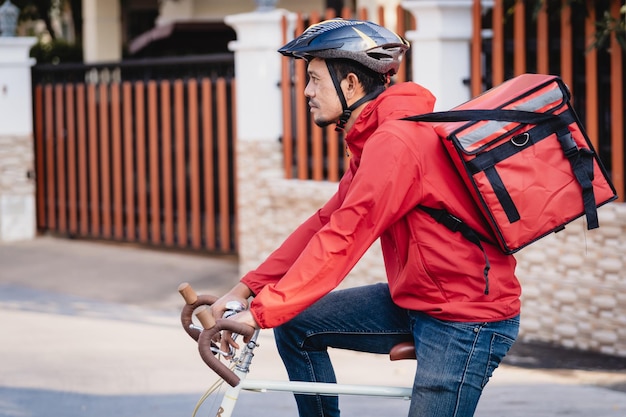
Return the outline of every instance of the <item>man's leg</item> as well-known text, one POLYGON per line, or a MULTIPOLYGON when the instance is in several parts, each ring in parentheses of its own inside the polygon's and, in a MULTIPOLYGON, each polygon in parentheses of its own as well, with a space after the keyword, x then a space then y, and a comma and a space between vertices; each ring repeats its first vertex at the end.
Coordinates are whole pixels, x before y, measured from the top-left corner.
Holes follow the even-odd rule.
MULTIPOLYGON (((330 347, 385 354, 397 343, 412 339, 407 311, 396 306, 392 301, 387 284, 376 284, 332 292, 287 323, 274 329, 275 336, 279 352, 287 370, 290 380, 316 382, 336 382, 334 371, 326 348, 330 347)), ((339 417, 338 399, 333 396, 296 395, 300 417, 339 417)))
POLYGON ((441 321, 418 312, 411 312, 418 364, 415 377, 409 416, 450 417, 469 417, 473 416, 482 391, 493 372, 514 342, 518 334, 519 318, 490 323, 469 323, 441 321))

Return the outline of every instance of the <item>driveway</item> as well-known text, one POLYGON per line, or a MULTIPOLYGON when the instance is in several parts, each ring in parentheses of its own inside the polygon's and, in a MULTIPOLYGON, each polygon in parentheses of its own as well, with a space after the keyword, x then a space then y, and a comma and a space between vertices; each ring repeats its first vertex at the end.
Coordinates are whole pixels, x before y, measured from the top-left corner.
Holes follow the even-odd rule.
MULTIPOLYGON (((189 282, 198 292, 221 294, 236 282, 239 276, 235 258, 157 250, 130 245, 40 237, 31 241, 0 245, 0 326, 3 336, 0 345, 0 416, 22 417, 29 416, 152 417, 191 416, 197 401, 216 378, 200 359, 195 344, 180 328, 179 312, 183 302, 176 290, 180 282, 189 282)), ((547 346, 518 343, 487 386, 476 415, 487 417, 568 416, 619 417, 626 415, 626 359, 566 351, 547 346)), ((410 361, 390 362, 386 357, 334 350, 332 354, 340 383, 410 385, 415 363, 410 361)), ((277 417, 296 416, 295 405, 289 393, 242 393, 234 416, 277 417)), ((340 399, 344 416, 404 416, 408 407, 408 401, 347 396, 340 399)), ((286 376, 274 347, 271 330, 262 332, 249 378, 285 380, 286 376)), ((206 403, 197 415, 212 415, 206 403)))

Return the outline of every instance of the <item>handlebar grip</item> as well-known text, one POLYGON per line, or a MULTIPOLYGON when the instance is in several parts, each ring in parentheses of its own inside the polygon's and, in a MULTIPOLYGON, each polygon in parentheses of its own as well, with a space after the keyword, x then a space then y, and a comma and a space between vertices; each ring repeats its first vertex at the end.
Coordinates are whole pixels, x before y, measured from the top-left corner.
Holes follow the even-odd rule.
POLYGON ((209 295, 196 295, 196 301, 191 304, 185 304, 181 312, 181 323, 185 331, 192 338, 197 341, 200 335, 200 330, 190 327, 193 322, 192 317, 194 312, 198 307, 203 306, 210 306, 217 301, 218 297, 209 295))
POLYGON ((185 282, 179 285, 178 290, 181 295, 184 299, 186 303, 187 304, 191 305, 195 303, 197 301, 198 297, 196 293, 193 289, 189 283, 185 282))
POLYGON ((209 329, 215 326, 215 319, 212 314, 210 308, 211 307, 202 306, 197 309, 196 316, 199 320, 201 324, 204 329, 209 329))
POLYGON ((211 342, 214 335, 223 330, 227 330, 244 336, 244 340, 250 337, 254 334, 255 329, 248 325, 227 319, 217 319, 215 325, 210 329, 206 329, 202 331, 198 340, 198 347, 200 355, 206 364, 226 382, 233 387, 237 386, 240 382, 240 378, 222 362, 220 362, 219 357, 213 354, 211 350, 211 342))

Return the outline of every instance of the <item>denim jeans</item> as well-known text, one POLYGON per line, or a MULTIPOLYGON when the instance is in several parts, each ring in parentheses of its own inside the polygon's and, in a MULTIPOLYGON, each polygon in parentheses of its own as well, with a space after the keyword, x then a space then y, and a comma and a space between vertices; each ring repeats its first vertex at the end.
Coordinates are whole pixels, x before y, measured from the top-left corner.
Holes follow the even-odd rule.
MULTIPOLYGON (((415 341, 418 364, 415 376, 409 415, 416 417, 472 417, 483 388, 516 339, 519 325, 519 317, 498 322, 476 323, 442 321, 419 312, 403 309, 393 304, 387 284, 377 284, 332 292, 285 324, 274 329, 278 349, 291 381, 336 382, 334 371, 327 351, 329 347, 383 354, 387 354, 395 344, 409 340, 415 341)), ((340 415, 337 397, 295 394, 300 417, 336 417, 340 415)))

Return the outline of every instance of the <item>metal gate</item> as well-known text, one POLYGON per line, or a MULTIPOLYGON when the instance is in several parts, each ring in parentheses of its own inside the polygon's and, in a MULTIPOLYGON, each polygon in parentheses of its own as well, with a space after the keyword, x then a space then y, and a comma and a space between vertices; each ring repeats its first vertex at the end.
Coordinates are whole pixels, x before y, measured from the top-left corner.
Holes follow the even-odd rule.
POLYGON ((37 226, 39 231, 63 235, 223 253, 235 253, 237 248, 235 228, 234 139, 235 85, 232 54, 214 56, 147 60, 94 65, 47 65, 33 67, 34 117, 36 172, 37 226))

